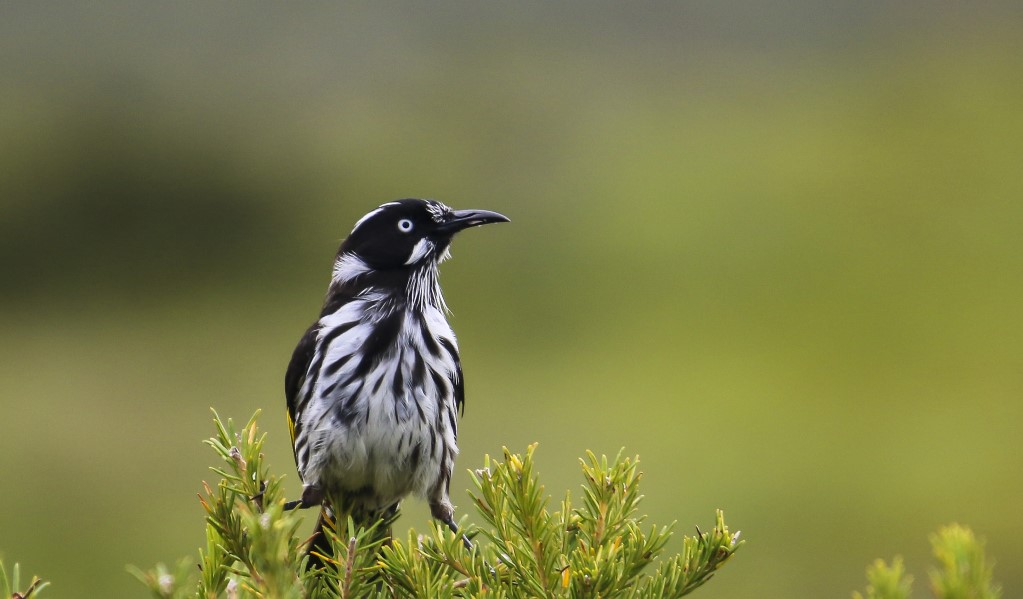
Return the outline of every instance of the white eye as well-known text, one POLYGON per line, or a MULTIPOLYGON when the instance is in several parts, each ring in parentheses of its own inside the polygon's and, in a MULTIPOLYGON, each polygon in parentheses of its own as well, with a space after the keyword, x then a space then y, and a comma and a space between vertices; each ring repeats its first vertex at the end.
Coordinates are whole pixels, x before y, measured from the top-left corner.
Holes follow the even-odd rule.
POLYGON ((408 233, 412 231, 414 227, 414 225, 412 221, 408 219, 400 219, 397 224, 399 230, 404 233, 408 233))

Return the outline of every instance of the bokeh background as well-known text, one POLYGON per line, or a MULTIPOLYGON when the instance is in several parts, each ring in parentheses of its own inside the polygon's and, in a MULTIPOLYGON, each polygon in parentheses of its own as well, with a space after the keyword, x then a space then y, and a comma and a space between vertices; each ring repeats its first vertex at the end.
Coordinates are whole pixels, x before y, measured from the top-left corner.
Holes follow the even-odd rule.
MULTIPOLYGON (((466 507, 467 470, 506 446, 519 451, 538 440, 541 474, 555 498, 580 484, 577 459, 586 450, 641 455, 650 521, 709 527, 716 507, 751 541, 700 597, 847 597, 872 559, 903 554, 925 597, 928 533, 956 520, 985 537, 1008 598, 1023 595, 1023 239, 1023 13, 1018 2, 785 2, 293 4, 185 3, 3 3, 0 16, 0 553, 53 581, 53 597, 146 595, 124 568, 193 555, 202 540, 202 514, 195 496, 215 457, 200 441, 212 434, 209 406, 242 421, 261 407, 271 463, 298 490, 284 419, 283 375, 292 347, 319 309, 336 246, 357 218, 383 201, 415 195, 507 213, 514 222, 461 235, 442 277, 463 351, 468 396, 454 500, 466 507)), ((402 522, 423 529, 429 513, 413 501, 402 522)))

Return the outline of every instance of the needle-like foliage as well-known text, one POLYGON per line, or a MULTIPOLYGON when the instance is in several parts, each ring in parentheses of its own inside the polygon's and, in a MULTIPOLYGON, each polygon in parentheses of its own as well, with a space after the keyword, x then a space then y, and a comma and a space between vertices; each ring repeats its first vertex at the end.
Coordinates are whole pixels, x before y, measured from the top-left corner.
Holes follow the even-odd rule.
MULTIPOLYGON (((930 537, 933 554, 938 563, 938 567, 929 569, 932 595, 937 599, 999 599, 1002 591, 993 581, 993 564, 986 558, 982 541, 977 539, 970 529, 953 523, 930 537)), ((866 595, 854 592, 853 599, 909 599, 913 578, 906 574, 901 557, 895 557, 890 567, 880 559, 867 569, 868 584, 866 595)))
POLYGON ((37 596, 40 591, 50 584, 37 577, 33 576, 24 590, 19 590, 21 587, 19 564, 15 563, 9 578, 1 560, 0 563, 0 590, 2 590, 2 597, 9 597, 12 599, 29 599, 37 596))
POLYGON ((478 527, 463 517, 459 535, 432 523, 424 536, 412 531, 400 538, 390 538, 391 520, 364 530, 343 514, 326 530, 333 549, 323 568, 307 568, 306 540, 297 536, 302 513, 285 511, 280 477, 270 475, 261 451, 267 436, 257 431, 256 414, 241 430, 213 413, 217 434, 206 442, 220 456, 221 464, 211 469, 221 477, 216 487, 205 483, 200 503, 206 514, 206 540, 198 555, 198 569, 185 562, 173 572, 162 565, 151 571, 132 570, 157 598, 202 597, 344 597, 480 597, 495 598, 560 597, 647 598, 682 597, 706 582, 742 545, 737 533, 730 533, 719 510, 713 528, 684 539, 682 554, 661 559, 673 527, 646 526, 638 512, 640 472, 636 458, 609 458, 589 453, 581 462, 583 485, 578 506, 567 492, 555 511, 534 469, 535 444, 522 455, 505 450, 501 460, 486 457, 482 468, 471 472, 474 488, 469 495, 484 524, 478 527))
MULTIPOLYGON (((207 598, 416 598, 589 598, 654 599, 683 597, 707 582, 743 545, 738 532, 730 533, 720 510, 711 529, 683 537, 681 553, 663 557, 673 527, 647 525, 639 511, 641 474, 637 458, 597 456, 589 452, 581 462, 583 485, 576 504, 569 493, 554 507, 534 469, 535 444, 522 455, 505 450, 500 460, 485 456, 483 467, 470 473, 474 488, 468 493, 483 524, 477 525, 462 517, 459 535, 433 522, 422 536, 411 530, 401 538, 391 538, 393 519, 365 528, 343 513, 325 527, 332 549, 331 556, 318 555, 322 568, 308 568, 308 541, 297 534, 304 515, 298 511, 285 511, 281 478, 271 475, 261 452, 267 437, 256 429, 257 412, 242 429, 214 413, 216 436, 206 441, 221 459, 212 469, 221 478, 215 487, 205 483, 198 500, 206 515, 205 541, 196 558, 181 560, 173 570, 161 564, 148 571, 128 568, 156 597, 164 599, 207 598)), ((993 565, 985 555, 983 545, 968 528, 951 524, 930 538, 937 565, 928 575, 936 599, 1001 599, 1001 590, 993 581, 993 565)), ((910 599, 912 580, 897 556, 890 565, 879 560, 867 569, 867 594, 853 593, 854 599, 910 599)), ((34 576, 22 590, 17 563, 9 576, 0 562, 0 599, 32 599, 49 584, 34 576)))

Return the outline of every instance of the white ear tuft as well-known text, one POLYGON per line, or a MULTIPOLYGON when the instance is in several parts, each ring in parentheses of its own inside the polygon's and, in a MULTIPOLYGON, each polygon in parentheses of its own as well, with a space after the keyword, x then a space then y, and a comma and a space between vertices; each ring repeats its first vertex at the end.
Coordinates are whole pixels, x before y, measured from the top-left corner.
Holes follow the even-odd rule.
POLYGON ((335 263, 332 276, 332 280, 340 284, 346 283, 371 270, 370 266, 355 254, 345 253, 338 257, 335 263))
POLYGON ((434 250, 434 243, 426 238, 421 238, 413 248, 408 260, 404 263, 407 265, 411 265, 420 261, 431 252, 434 250))

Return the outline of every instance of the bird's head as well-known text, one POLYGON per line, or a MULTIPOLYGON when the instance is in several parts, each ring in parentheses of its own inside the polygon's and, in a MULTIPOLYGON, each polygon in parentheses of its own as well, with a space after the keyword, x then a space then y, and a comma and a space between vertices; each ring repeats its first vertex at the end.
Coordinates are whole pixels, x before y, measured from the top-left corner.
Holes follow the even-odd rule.
POLYGON ((410 270, 418 267, 435 265, 447 256, 452 238, 458 232, 471 227, 510 220, 497 212, 482 210, 454 210, 435 200, 405 199, 381 205, 358 220, 339 250, 335 271, 335 280, 349 280, 371 271, 410 270))

